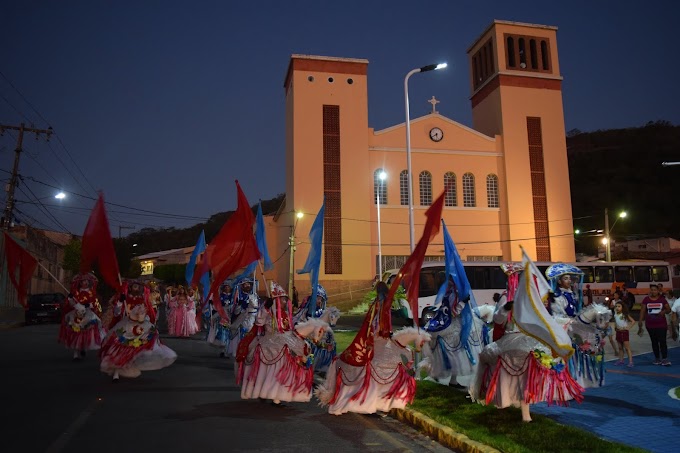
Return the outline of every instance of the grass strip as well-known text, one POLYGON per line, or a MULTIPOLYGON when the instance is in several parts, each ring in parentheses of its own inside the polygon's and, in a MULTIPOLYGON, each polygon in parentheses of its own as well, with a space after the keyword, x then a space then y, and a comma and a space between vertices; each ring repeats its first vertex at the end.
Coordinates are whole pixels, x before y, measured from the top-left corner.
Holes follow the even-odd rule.
POLYGON ((520 453, 547 452, 644 452, 644 450, 604 440, 591 433, 581 429, 560 424, 545 416, 532 414, 533 423, 522 423, 520 410, 516 408, 498 409, 474 403, 467 397, 467 393, 459 390, 427 381, 419 381, 415 401, 410 407, 426 415, 439 423, 467 436, 471 439, 505 452, 520 453))

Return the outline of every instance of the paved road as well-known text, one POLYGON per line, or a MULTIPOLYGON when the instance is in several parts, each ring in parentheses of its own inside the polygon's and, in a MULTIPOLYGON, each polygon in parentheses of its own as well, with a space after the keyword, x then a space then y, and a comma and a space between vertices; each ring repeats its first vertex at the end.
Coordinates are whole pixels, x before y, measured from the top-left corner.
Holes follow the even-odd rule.
POLYGON ((669 389, 680 386, 680 350, 678 342, 669 339, 669 358, 672 364, 669 368, 651 364, 655 357, 651 353, 651 343, 645 331, 644 336, 631 335, 632 351, 634 355, 635 368, 615 366, 611 347, 607 344, 606 353, 610 358, 606 365, 607 374, 605 387, 587 389, 584 402, 564 408, 544 405, 532 406, 532 412, 544 414, 560 423, 579 427, 590 431, 605 439, 617 441, 642 448, 653 452, 666 453, 680 450, 680 401, 672 398, 668 395, 669 389))
POLYGON ((242 400, 233 375, 233 362, 217 357, 217 351, 201 341, 193 339, 163 339, 179 356, 178 361, 168 369, 145 373, 139 378, 113 384, 107 376, 99 372, 97 356, 89 354, 83 362, 72 362, 70 353, 56 343, 58 325, 44 325, 0 331, 0 353, 2 368, 0 375, 0 399, 3 411, 2 436, 2 452, 157 452, 214 451, 309 452, 330 449, 336 452, 372 451, 387 452, 420 451, 449 451, 433 441, 389 418, 356 415, 330 416, 313 403, 276 407, 264 402, 242 400))

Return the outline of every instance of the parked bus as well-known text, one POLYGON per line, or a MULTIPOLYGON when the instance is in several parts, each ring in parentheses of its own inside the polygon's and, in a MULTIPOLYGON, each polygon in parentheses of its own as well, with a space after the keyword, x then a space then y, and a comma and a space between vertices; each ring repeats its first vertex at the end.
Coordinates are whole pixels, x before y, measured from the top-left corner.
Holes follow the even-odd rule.
MULTIPOLYGON (((624 286, 636 297, 636 305, 633 309, 638 309, 641 301, 649 292, 649 283, 657 283, 665 290, 672 288, 670 268, 668 262, 658 261, 622 261, 618 262, 588 262, 572 263, 583 271, 583 287, 584 295, 589 289, 591 301, 604 303, 616 289, 624 286)), ((507 278, 500 266, 506 262, 464 262, 464 267, 477 304, 493 304, 493 294, 503 292, 506 288, 507 278)), ((420 273, 419 294, 419 318, 422 325, 433 317, 435 309, 434 304, 438 289, 445 280, 445 265, 443 261, 424 262, 420 273)), ((393 269, 383 273, 383 281, 390 285, 400 270, 393 269)), ((545 276, 545 271, 553 262, 535 262, 538 268, 545 276)), ((405 304, 409 319, 413 318, 409 305, 405 304)))

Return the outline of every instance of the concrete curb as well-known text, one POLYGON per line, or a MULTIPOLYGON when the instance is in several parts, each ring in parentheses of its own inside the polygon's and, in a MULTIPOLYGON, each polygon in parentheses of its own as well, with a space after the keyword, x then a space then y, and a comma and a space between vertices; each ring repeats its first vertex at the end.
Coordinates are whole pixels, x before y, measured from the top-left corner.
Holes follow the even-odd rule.
POLYGON ((403 409, 392 409, 389 414, 401 422, 406 423, 416 428, 446 447, 466 453, 500 453, 500 451, 479 442, 473 440, 463 434, 457 432, 451 428, 443 425, 428 417, 423 414, 408 408, 403 409))
POLYGON ((0 331, 12 329, 21 327, 25 324, 22 322, 0 322, 0 331))

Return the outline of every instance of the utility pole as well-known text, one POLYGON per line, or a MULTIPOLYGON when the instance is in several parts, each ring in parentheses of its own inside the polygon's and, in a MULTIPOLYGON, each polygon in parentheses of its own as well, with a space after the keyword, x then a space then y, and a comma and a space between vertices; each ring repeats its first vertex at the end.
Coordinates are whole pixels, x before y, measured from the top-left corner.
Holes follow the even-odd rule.
POLYGON ((13 222, 13 212, 15 201, 14 196, 15 190, 18 184, 18 170, 20 157, 22 150, 23 137, 25 132, 36 134, 36 141, 40 134, 45 134, 48 141, 53 131, 50 126, 47 130, 30 127, 25 127, 24 122, 17 126, 0 124, 0 136, 7 130, 14 130, 18 131, 17 146, 15 150, 15 156, 12 174, 10 181, 6 186, 7 198, 4 214, 1 220, 2 228, 9 229, 13 222))
POLYGON ((122 230, 125 229, 136 229, 136 227, 135 226, 131 226, 119 225, 119 240, 122 236, 122 230))

